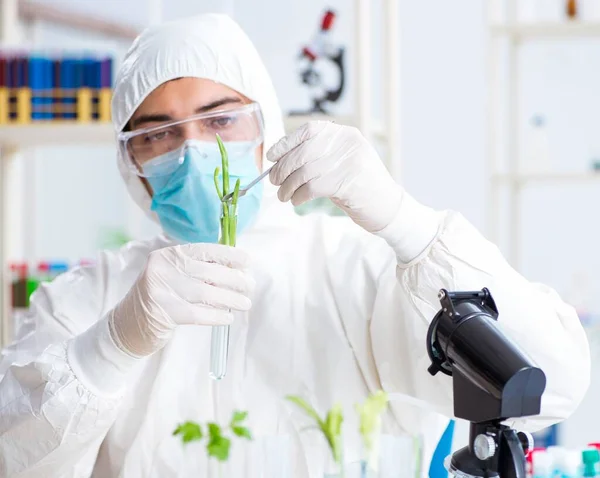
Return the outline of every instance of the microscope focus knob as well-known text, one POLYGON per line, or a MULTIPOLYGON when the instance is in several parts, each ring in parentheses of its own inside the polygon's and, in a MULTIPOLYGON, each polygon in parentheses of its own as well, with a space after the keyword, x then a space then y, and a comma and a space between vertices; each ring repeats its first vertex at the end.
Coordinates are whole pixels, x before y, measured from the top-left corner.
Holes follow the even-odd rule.
POLYGON ((484 461, 494 456, 497 447, 494 439, 490 436, 483 434, 479 434, 475 439, 473 445, 475 454, 478 459, 484 461))
POLYGON ((528 432, 521 431, 517 433, 517 435, 523 448, 524 454, 527 455, 534 447, 534 440, 532 435, 528 432))

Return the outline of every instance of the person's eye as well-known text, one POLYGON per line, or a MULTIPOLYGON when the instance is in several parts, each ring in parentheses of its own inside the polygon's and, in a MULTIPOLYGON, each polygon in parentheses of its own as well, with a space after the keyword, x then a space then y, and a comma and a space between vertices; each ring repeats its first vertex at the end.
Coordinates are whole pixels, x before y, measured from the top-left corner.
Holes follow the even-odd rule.
POLYGON ((145 142, 148 143, 154 143, 158 142, 163 141, 169 138, 171 134, 171 132, 167 130, 163 130, 155 132, 151 133, 148 133, 145 137, 145 142))
POLYGON ((222 117, 212 120, 211 125, 214 128, 224 128, 228 126, 230 126, 234 124, 236 119, 234 116, 228 116, 226 117, 222 117))

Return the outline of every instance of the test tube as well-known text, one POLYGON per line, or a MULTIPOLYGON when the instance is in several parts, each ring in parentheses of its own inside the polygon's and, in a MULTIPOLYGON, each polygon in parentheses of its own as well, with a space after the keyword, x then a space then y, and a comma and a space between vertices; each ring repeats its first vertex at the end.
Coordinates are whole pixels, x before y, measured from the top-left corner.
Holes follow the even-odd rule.
POLYGON ((221 380, 225 376, 227 369, 227 365, 229 342, 229 334, 230 328, 229 324, 224 326, 213 326, 211 336, 211 345, 210 368, 209 374, 212 379, 217 380, 221 380))

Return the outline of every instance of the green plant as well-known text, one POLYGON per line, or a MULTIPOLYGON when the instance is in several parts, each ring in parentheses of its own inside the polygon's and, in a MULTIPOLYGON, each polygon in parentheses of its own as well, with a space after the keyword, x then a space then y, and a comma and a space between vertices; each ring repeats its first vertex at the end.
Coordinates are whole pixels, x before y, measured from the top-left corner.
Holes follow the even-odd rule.
POLYGON ((222 189, 219 185, 219 177, 221 170, 218 166, 214 173, 214 182, 217 193, 222 202, 222 213, 220 221, 221 233, 219 242, 224 245, 235 246, 236 242, 237 218, 237 207, 240 185, 240 179, 237 179, 235 184, 232 198, 229 200, 223 200, 230 192, 230 183, 228 155, 220 136, 216 135, 217 142, 221 156, 222 166, 222 189))
MULTIPOLYGON (((388 404, 388 395, 383 391, 377 391, 367 397, 363 403, 354 405, 359 417, 359 431, 361 435, 366 455, 362 472, 363 476, 367 475, 366 466, 376 469, 378 456, 378 439, 381 429, 381 416, 388 404)), ((317 427, 323 434, 330 448, 334 461, 340 468, 341 473, 343 476, 343 455, 341 429, 343 418, 342 406, 336 403, 327 413, 324 419, 320 417, 317 411, 303 398, 296 396, 287 396, 286 399, 293 403, 305 412, 315 423, 317 427)))
POLYGON ((185 444, 196 441, 200 441, 207 437, 206 449, 208 456, 222 462, 227 461, 230 453, 232 438, 225 435, 229 430, 233 436, 249 440, 253 439, 250 431, 243 423, 248 416, 248 412, 234 411, 227 428, 212 422, 208 422, 204 427, 200 424, 196 422, 190 421, 185 422, 177 426, 173 433, 174 436, 181 436, 182 443, 185 444), (206 434, 202 431, 206 429, 206 434))
POLYGON ((99 235, 99 245, 101 249, 106 249, 111 250, 118 249, 126 244, 133 239, 128 235, 124 229, 115 227, 105 227, 100 230, 99 235))
POLYGON ((377 465, 378 451, 376 446, 378 437, 381 430, 381 416, 387 407, 389 399, 386 393, 380 390, 367 397, 363 403, 355 405, 356 410, 359 416, 359 430, 363 441, 363 445, 366 453, 366 460, 368 465, 374 469, 377 465))
POLYGON ((316 424, 318 429, 322 432, 330 448, 335 463, 341 466, 343 457, 342 448, 342 442, 341 429, 343 421, 343 410, 339 403, 335 404, 327 413, 324 419, 321 418, 316 410, 306 401, 302 398, 297 396, 287 396, 286 399, 293 403, 303 410, 309 417, 313 419, 316 424))

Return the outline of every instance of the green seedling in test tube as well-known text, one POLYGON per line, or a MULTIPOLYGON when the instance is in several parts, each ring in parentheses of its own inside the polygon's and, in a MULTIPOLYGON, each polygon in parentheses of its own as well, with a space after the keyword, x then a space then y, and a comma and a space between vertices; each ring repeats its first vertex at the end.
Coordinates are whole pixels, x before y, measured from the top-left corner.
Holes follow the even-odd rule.
MULTIPOLYGON (((234 192, 230 200, 223 200, 230 192, 230 180, 228 155, 224 145, 219 135, 215 135, 221 156, 222 176, 220 167, 216 168, 214 174, 214 180, 216 191, 221 201, 221 211, 220 222, 219 243, 233 248, 236 244, 237 220, 237 206, 239 197, 240 179, 237 180, 234 187, 234 192), (219 180, 220 175, 222 178, 220 187, 219 180)), ((227 366, 230 326, 214 326, 212 330, 211 339, 211 354, 210 377, 216 380, 221 380, 225 375, 227 370, 227 366)))

